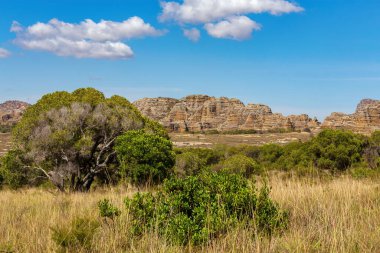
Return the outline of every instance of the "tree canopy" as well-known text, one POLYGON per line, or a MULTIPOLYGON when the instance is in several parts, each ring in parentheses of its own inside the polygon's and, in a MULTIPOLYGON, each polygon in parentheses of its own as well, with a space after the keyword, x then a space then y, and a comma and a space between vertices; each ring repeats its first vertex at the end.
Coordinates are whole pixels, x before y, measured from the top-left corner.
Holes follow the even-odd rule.
POLYGON ((16 147, 30 162, 27 166, 31 169, 36 169, 40 171, 54 183, 59 189, 64 190, 67 186, 76 191, 87 191, 96 177, 104 181, 109 181, 117 163, 116 154, 113 148, 117 137, 130 130, 144 129, 145 131, 161 135, 166 139, 166 133, 161 126, 142 116, 138 110, 125 98, 118 96, 107 98, 100 92, 92 88, 84 88, 71 92, 55 92, 44 96, 34 105, 28 108, 22 119, 12 132, 16 147))

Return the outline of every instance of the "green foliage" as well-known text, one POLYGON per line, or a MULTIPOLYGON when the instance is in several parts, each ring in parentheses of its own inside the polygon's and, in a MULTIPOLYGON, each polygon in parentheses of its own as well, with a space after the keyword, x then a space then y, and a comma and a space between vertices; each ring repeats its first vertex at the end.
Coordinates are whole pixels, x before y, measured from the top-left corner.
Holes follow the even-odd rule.
POLYGON ((380 171, 377 169, 373 170, 375 169, 366 168, 359 166, 360 167, 353 168, 349 170, 349 173, 353 178, 358 179, 375 178, 379 178, 380 174, 380 171))
POLYGON ((108 199, 104 199, 98 202, 98 206, 100 214, 100 216, 105 218, 109 218, 113 219, 115 217, 119 216, 121 212, 120 211, 117 207, 115 207, 108 199))
POLYGON ((185 152, 176 156, 176 161, 175 165, 174 170, 175 175, 179 177, 183 177, 197 175, 205 166, 204 161, 201 159, 199 157, 196 153, 190 152, 185 152))
POLYGON ((91 245, 92 241, 97 229, 99 228, 100 224, 98 221, 87 218, 77 218, 72 221, 70 225, 62 226, 56 226, 51 228, 52 232, 52 239, 56 244, 61 252, 76 252, 82 250, 88 251, 91 249, 91 245))
POLYGON ((33 175, 29 169, 24 165, 28 163, 25 158, 23 154, 20 150, 10 150, 6 155, 1 158, 0 177, 0 181, 5 184, 12 189, 16 189, 28 184, 30 180, 33 175))
POLYGON ((380 131, 376 131, 372 133, 371 138, 372 143, 377 146, 380 146, 380 131))
POLYGON ((13 127, 12 125, 6 125, 0 124, 0 133, 7 133, 11 132, 11 131, 13 127))
MULTIPOLYGON (((167 133, 159 124, 143 117, 139 111, 125 98, 118 96, 107 98, 98 90, 91 88, 82 88, 71 93, 65 92, 57 92, 45 95, 34 105, 28 108, 19 124, 14 128, 13 135, 15 145, 31 158, 32 168, 38 168, 56 186, 64 192, 67 188, 73 191, 88 191, 94 181, 101 183, 115 182, 118 178, 119 166, 114 149, 115 141, 117 137, 130 130, 144 129, 152 134, 156 134, 168 138, 167 133)), ((140 169, 145 171, 146 167, 140 169)))
POLYGON ((115 148, 119 162, 126 176, 131 178, 133 184, 155 183, 159 183, 170 175, 175 162, 175 155, 173 150, 171 141, 158 135, 147 133, 142 130, 136 131, 129 131, 117 138, 115 148))
POLYGON ((252 158, 239 154, 231 156, 224 161, 218 166, 216 166, 220 168, 224 171, 229 173, 233 173, 242 175, 248 178, 253 174, 259 174, 262 170, 260 165, 252 158))
POLYGON ((132 218, 132 232, 136 235, 140 235, 145 232, 154 230, 171 243, 182 245, 190 244, 197 245, 205 243, 212 239, 224 234, 229 230, 239 225, 244 226, 254 226, 258 232, 270 235, 287 227, 288 215, 277 206, 269 197, 269 190, 266 186, 259 192, 249 184, 247 180, 239 175, 224 173, 213 173, 209 172, 183 179, 175 178, 165 181, 162 191, 154 195, 150 193, 138 193, 131 199, 127 198, 125 202, 132 218))
POLYGON ((364 150, 368 145, 368 141, 365 137, 348 131, 324 130, 316 137, 311 140, 308 149, 309 153, 316 165, 318 167, 322 169, 329 169, 344 170, 348 168, 354 164, 362 161, 362 154, 364 150))

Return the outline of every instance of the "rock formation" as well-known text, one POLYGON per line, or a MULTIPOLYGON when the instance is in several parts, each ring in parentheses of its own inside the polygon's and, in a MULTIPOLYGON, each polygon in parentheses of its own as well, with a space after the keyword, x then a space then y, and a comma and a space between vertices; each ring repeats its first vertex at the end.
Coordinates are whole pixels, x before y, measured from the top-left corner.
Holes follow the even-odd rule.
POLYGON ((353 131, 359 133, 365 134, 369 134, 376 130, 380 130, 380 100, 364 99, 358 105, 355 113, 351 114, 337 113, 333 113, 328 117, 325 120, 322 125, 322 128, 340 129, 344 129, 353 131))
POLYGON ((306 115, 298 115, 284 116, 278 113, 272 113, 272 110, 268 106, 259 104, 251 104, 245 105, 238 99, 222 97, 220 98, 211 97, 204 95, 192 95, 179 100, 171 98, 146 98, 139 100, 134 103, 137 108, 145 115, 150 118, 158 121, 164 125, 169 131, 178 132, 197 132, 213 130, 222 131, 249 130, 264 131, 274 131, 279 130, 300 131, 317 128, 320 124, 316 119, 312 119, 306 115))
POLYGON ((24 112, 29 105, 29 104, 24 102, 18 101, 7 101, 1 104, 0 105, 0 125, 5 125, 9 126, 14 124, 18 122, 21 118, 24 112))

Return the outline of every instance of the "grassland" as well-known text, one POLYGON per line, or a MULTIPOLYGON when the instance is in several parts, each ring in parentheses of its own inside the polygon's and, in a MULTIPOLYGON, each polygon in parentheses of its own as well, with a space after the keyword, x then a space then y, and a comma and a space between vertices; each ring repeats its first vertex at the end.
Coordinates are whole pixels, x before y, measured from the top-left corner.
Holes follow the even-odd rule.
MULTIPOLYGON (((130 224, 128 212, 125 212, 113 222, 102 222, 102 226, 97 231, 91 244, 92 252, 272 252, 339 252, 343 253, 358 252, 380 252, 380 185, 378 181, 368 180, 356 180, 346 176, 332 179, 301 179, 278 174, 270 176, 270 184, 272 188, 271 196, 284 208, 290 210, 291 216, 289 229, 285 234, 271 238, 254 238, 249 231, 241 230, 229 231, 227 235, 199 248, 190 247, 182 248, 172 246, 159 239, 156 234, 147 234, 140 239, 133 239, 128 232, 130 224)), ((57 249, 51 238, 52 232, 51 227, 70 223, 73 218, 86 216, 100 221, 96 203, 103 198, 109 198, 115 205, 124 210, 123 199, 127 196, 131 196, 137 189, 110 188, 112 189, 99 189, 87 194, 60 194, 52 191, 40 189, 32 189, 13 191, 5 190, 0 192, 0 252, 53 252, 57 249)))

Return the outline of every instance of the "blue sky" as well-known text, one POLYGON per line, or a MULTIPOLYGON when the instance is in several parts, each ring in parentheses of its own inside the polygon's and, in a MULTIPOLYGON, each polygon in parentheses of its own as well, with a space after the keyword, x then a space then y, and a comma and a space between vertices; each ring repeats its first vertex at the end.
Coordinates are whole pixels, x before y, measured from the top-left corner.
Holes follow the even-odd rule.
MULTIPOLYGON (((163 11, 160 1, 150 0, 1 0, 0 5, 0 47, 9 53, 0 59, 0 100, 19 99, 34 103, 44 93, 59 90, 71 90, 81 87, 91 86, 101 90, 108 95, 120 94, 133 101, 139 98, 163 96, 180 98, 190 94, 202 94, 240 98, 243 102, 262 103, 271 106, 274 111, 286 114, 305 113, 322 119, 333 111, 352 112, 361 98, 380 99, 380 0, 299 0, 295 2, 278 1, 294 8, 280 13, 273 13, 272 9, 263 12, 222 10, 217 18, 206 10, 200 14, 178 16, 166 18, 159 17, 163 11), (96 23, 106 20, 118 25, 132 17, 138 17, 144 27, 131 35, 129 30, 122 36, 119 30, 109 31, 112 37, 116 34, 117 39, 99 39, 93 36, 74 39, 90 41, 101 47, 110 40, 117 45, 121 52, 111 51, 116 55, 108 56, 94 54, 94 50, 80 52, 75 48, 65 48, 60 43, 57 49, 40 48, 41 35, 32 34, 26 29, 40 22, 46 24, 53 19, 74 25, 89 19, 96 23), (192 37, 196 43, 182 34, 184 30, 196 29, 199 33, 192 37)), ((172 0, 178 2, 179 6, 185 5, 184 1, 172 0)), ((268 0, 253 0, 264 3, 268 0)))

